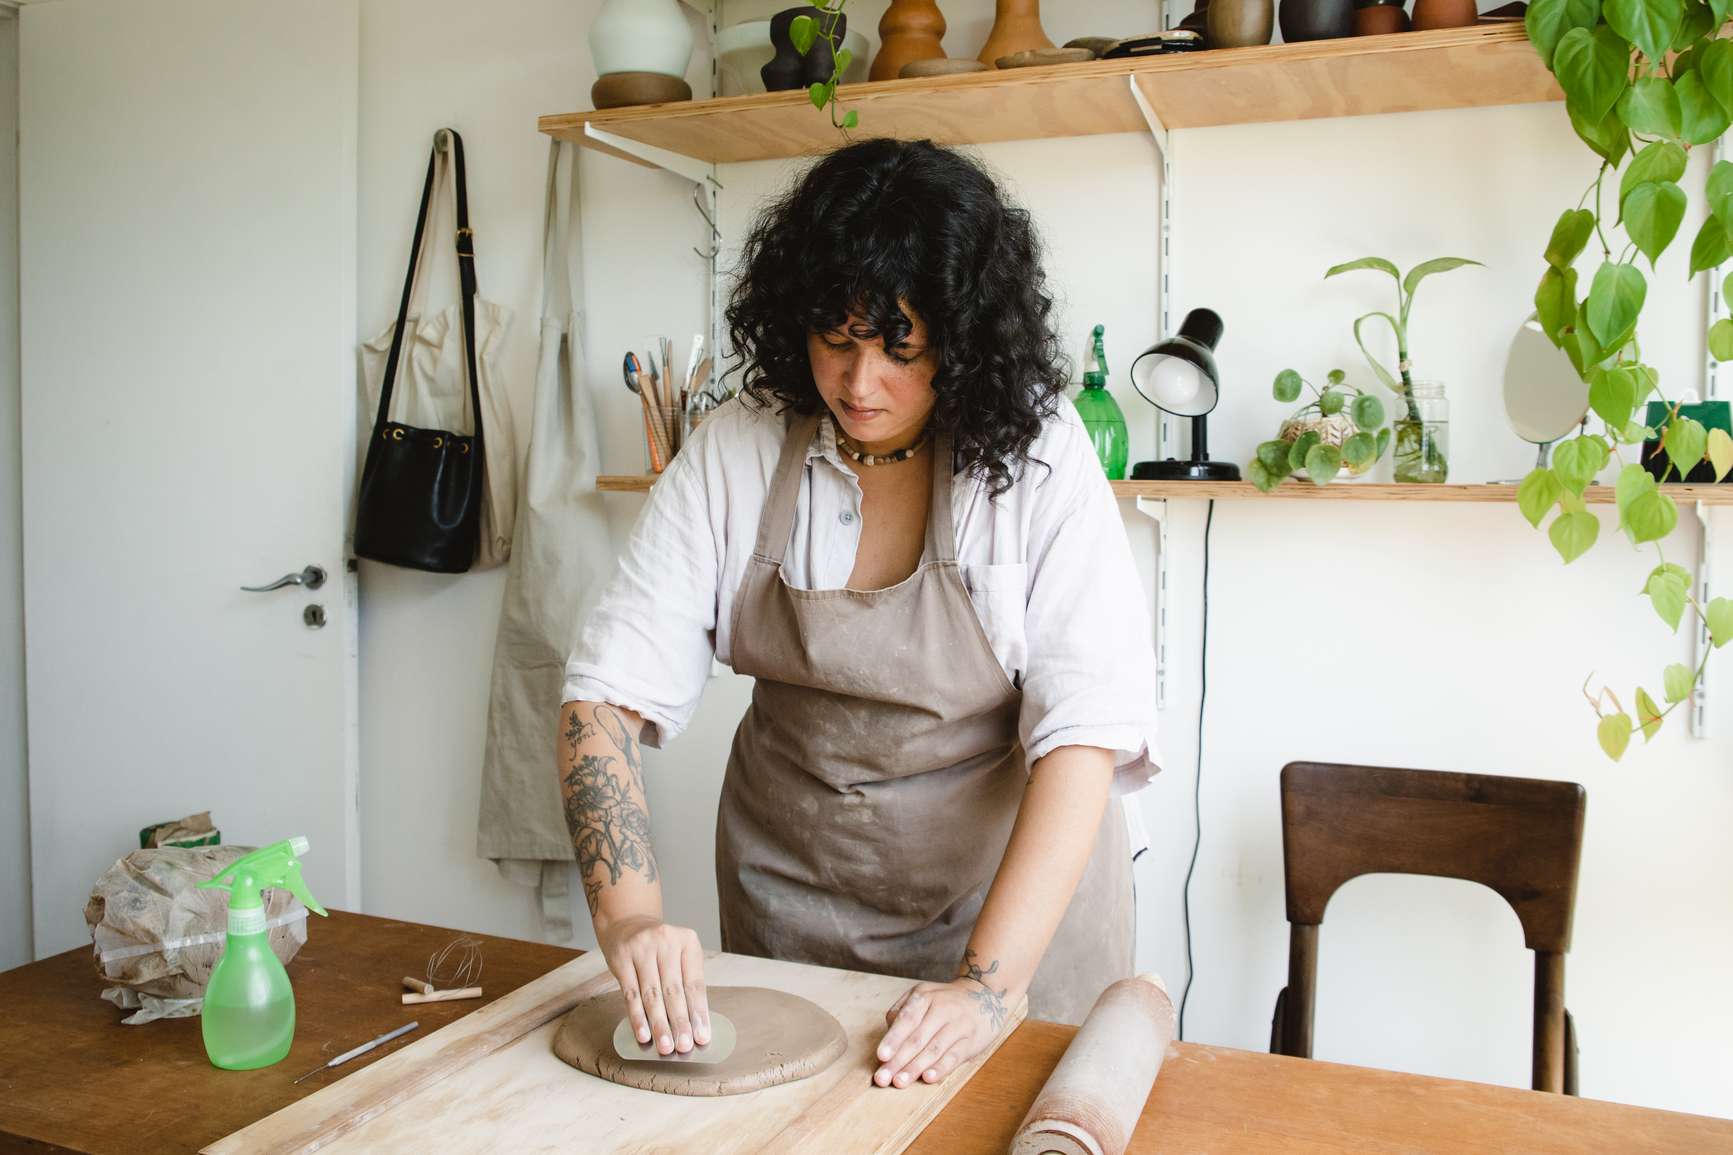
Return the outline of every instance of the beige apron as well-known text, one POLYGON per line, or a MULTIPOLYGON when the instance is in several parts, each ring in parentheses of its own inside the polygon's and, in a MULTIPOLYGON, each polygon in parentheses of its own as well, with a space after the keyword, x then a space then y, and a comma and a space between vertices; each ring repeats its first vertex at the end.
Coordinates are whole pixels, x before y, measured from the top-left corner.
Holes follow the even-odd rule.
MULTIPOLYGON (((724 950, 941 982, 954 978, 1008 841, 1028 781, 1017 730, 1020 698, 992 651, 959 573, 952 519, 952 449, 947 437, 934 444, 934 475, 923 563, 909 579, 881 591, 801 590, 786 584, 781 571, 817 417, 793 418, 760 522, 757 543, 738 595, 734 618, 734 670, 756 678, 752 702, 736 733, 719 805, 716 866, 724 950)), ((1079 1023, 1105 985, 1132 974, 1133 909, 1128 838, 1120 805, 1109 803, 1085 874, 1029 990, 1031 1016, 1079 1023)))

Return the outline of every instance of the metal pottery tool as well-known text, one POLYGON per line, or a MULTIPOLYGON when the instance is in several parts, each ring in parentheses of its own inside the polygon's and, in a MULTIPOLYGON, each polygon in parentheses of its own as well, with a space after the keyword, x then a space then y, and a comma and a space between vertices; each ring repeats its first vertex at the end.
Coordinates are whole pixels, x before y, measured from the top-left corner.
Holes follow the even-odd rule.
POLYGON ((711 1012, 711 1041, 703 1046, 694 1046, 690 1052, 683 1054, 675 1052, 664 1055, 657 1052, 654 1043, 641 1044, 637 1041, 629 1018, 622 1018, 613 1034, 613 1047, 619 1057, 634 1061, 673 1062, 700 1064, 713 1064, 723 1062, 734 1051, 737 1040, 737 1032, 733 1023, 724 1015, 711 1012))
POLYGON ((639 396, 643 410, 645 433, 650 454, 653 472, 660 473, 664 462, 660 447, 660 440, 655 431, 655 423, 652 411, 652 399, 643 389, 642 368, 634 352, 627 351, 623 361, 623 377, 628 388, 639 396))
POLYGON ((294 1080, 293 1084, 298 1084, 320 1072, 337 1066, 417 1029, 419 1025, 418 1021, 411 1022, 375 1038, 335 1057, 294 1080))

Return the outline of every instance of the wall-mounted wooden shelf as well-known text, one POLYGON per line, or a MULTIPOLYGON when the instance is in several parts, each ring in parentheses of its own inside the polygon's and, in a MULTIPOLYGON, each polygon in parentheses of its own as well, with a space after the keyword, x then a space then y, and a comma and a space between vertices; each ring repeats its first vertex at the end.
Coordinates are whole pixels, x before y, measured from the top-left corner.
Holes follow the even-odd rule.
MULTIPOLYGON (((1007 70, 936 78, 884 81, 845 86, 839 96, 861 116, 857 136, 891 136, 963 144, 1146 131, 1146 123, 1128 89, 1135 84, 1165 128, 1174 129, 1562 100, 1561 92, 1528 41, 1522 23, 1502 23, 1451 29, 1007 70)), ((585 134, 584 125, 707 163, 728 163, 810 155, 830 150, 842 140, 827 114, 813 109, 804 90, 540 117, 540 131, 641 164, 648 163, 585 134)))
MULTIPOLYGON (((1265 495, 1248 482, 1177 482, 1117 481, 1109 483, 1118 498, 1250 500, 1273 499, 1361 501, 1515 502, 1517 489, 1514 485, 1481 484, 1437 485, 1338 482, 1322 487, 1290 481, 1265 495)), ((1663 490, 1678 502, 1733 505, 1733 485, 1668 485, 1663 490)), ((598 489, 605 492, 647 492, 657 478, 647 475, 604 475, 598 478, 598 489)), ((1610 486, 1592 486, 1583 496, 1588 503, 1613 503, 1615 494, 1610 486)))

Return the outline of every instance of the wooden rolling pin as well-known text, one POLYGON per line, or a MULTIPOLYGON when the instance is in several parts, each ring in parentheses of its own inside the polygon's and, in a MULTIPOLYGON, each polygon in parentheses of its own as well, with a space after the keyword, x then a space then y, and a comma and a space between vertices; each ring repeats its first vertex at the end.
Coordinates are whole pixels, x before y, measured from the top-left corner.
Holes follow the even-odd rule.
POLYGON ((1114 983, 1103 992, 1033 1104, 1012 1141, 1011 1155, 1123 1155, 1174 1035, 1175 1010, 1160 976, 1147 974, 1114 983))

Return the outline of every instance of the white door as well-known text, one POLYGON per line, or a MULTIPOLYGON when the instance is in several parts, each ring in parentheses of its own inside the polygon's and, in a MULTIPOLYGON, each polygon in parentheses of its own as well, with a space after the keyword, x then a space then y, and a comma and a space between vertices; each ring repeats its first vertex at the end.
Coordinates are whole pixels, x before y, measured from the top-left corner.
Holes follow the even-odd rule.
POLYGON ((355 599, 345 543, 353 466, 358 15, 354 0, 56 0, 22 9, 20 186, 24 568, 33 916, 38 957, 89 941, 80 912, 96 877, 137 843, 141 826, 209 808, 227 842, 256 844, 304 834, 312 840, 304 875, 322 903, 358 906, 355 599), (323 587, 241 592, 311 566, 324 570, 323 587))

